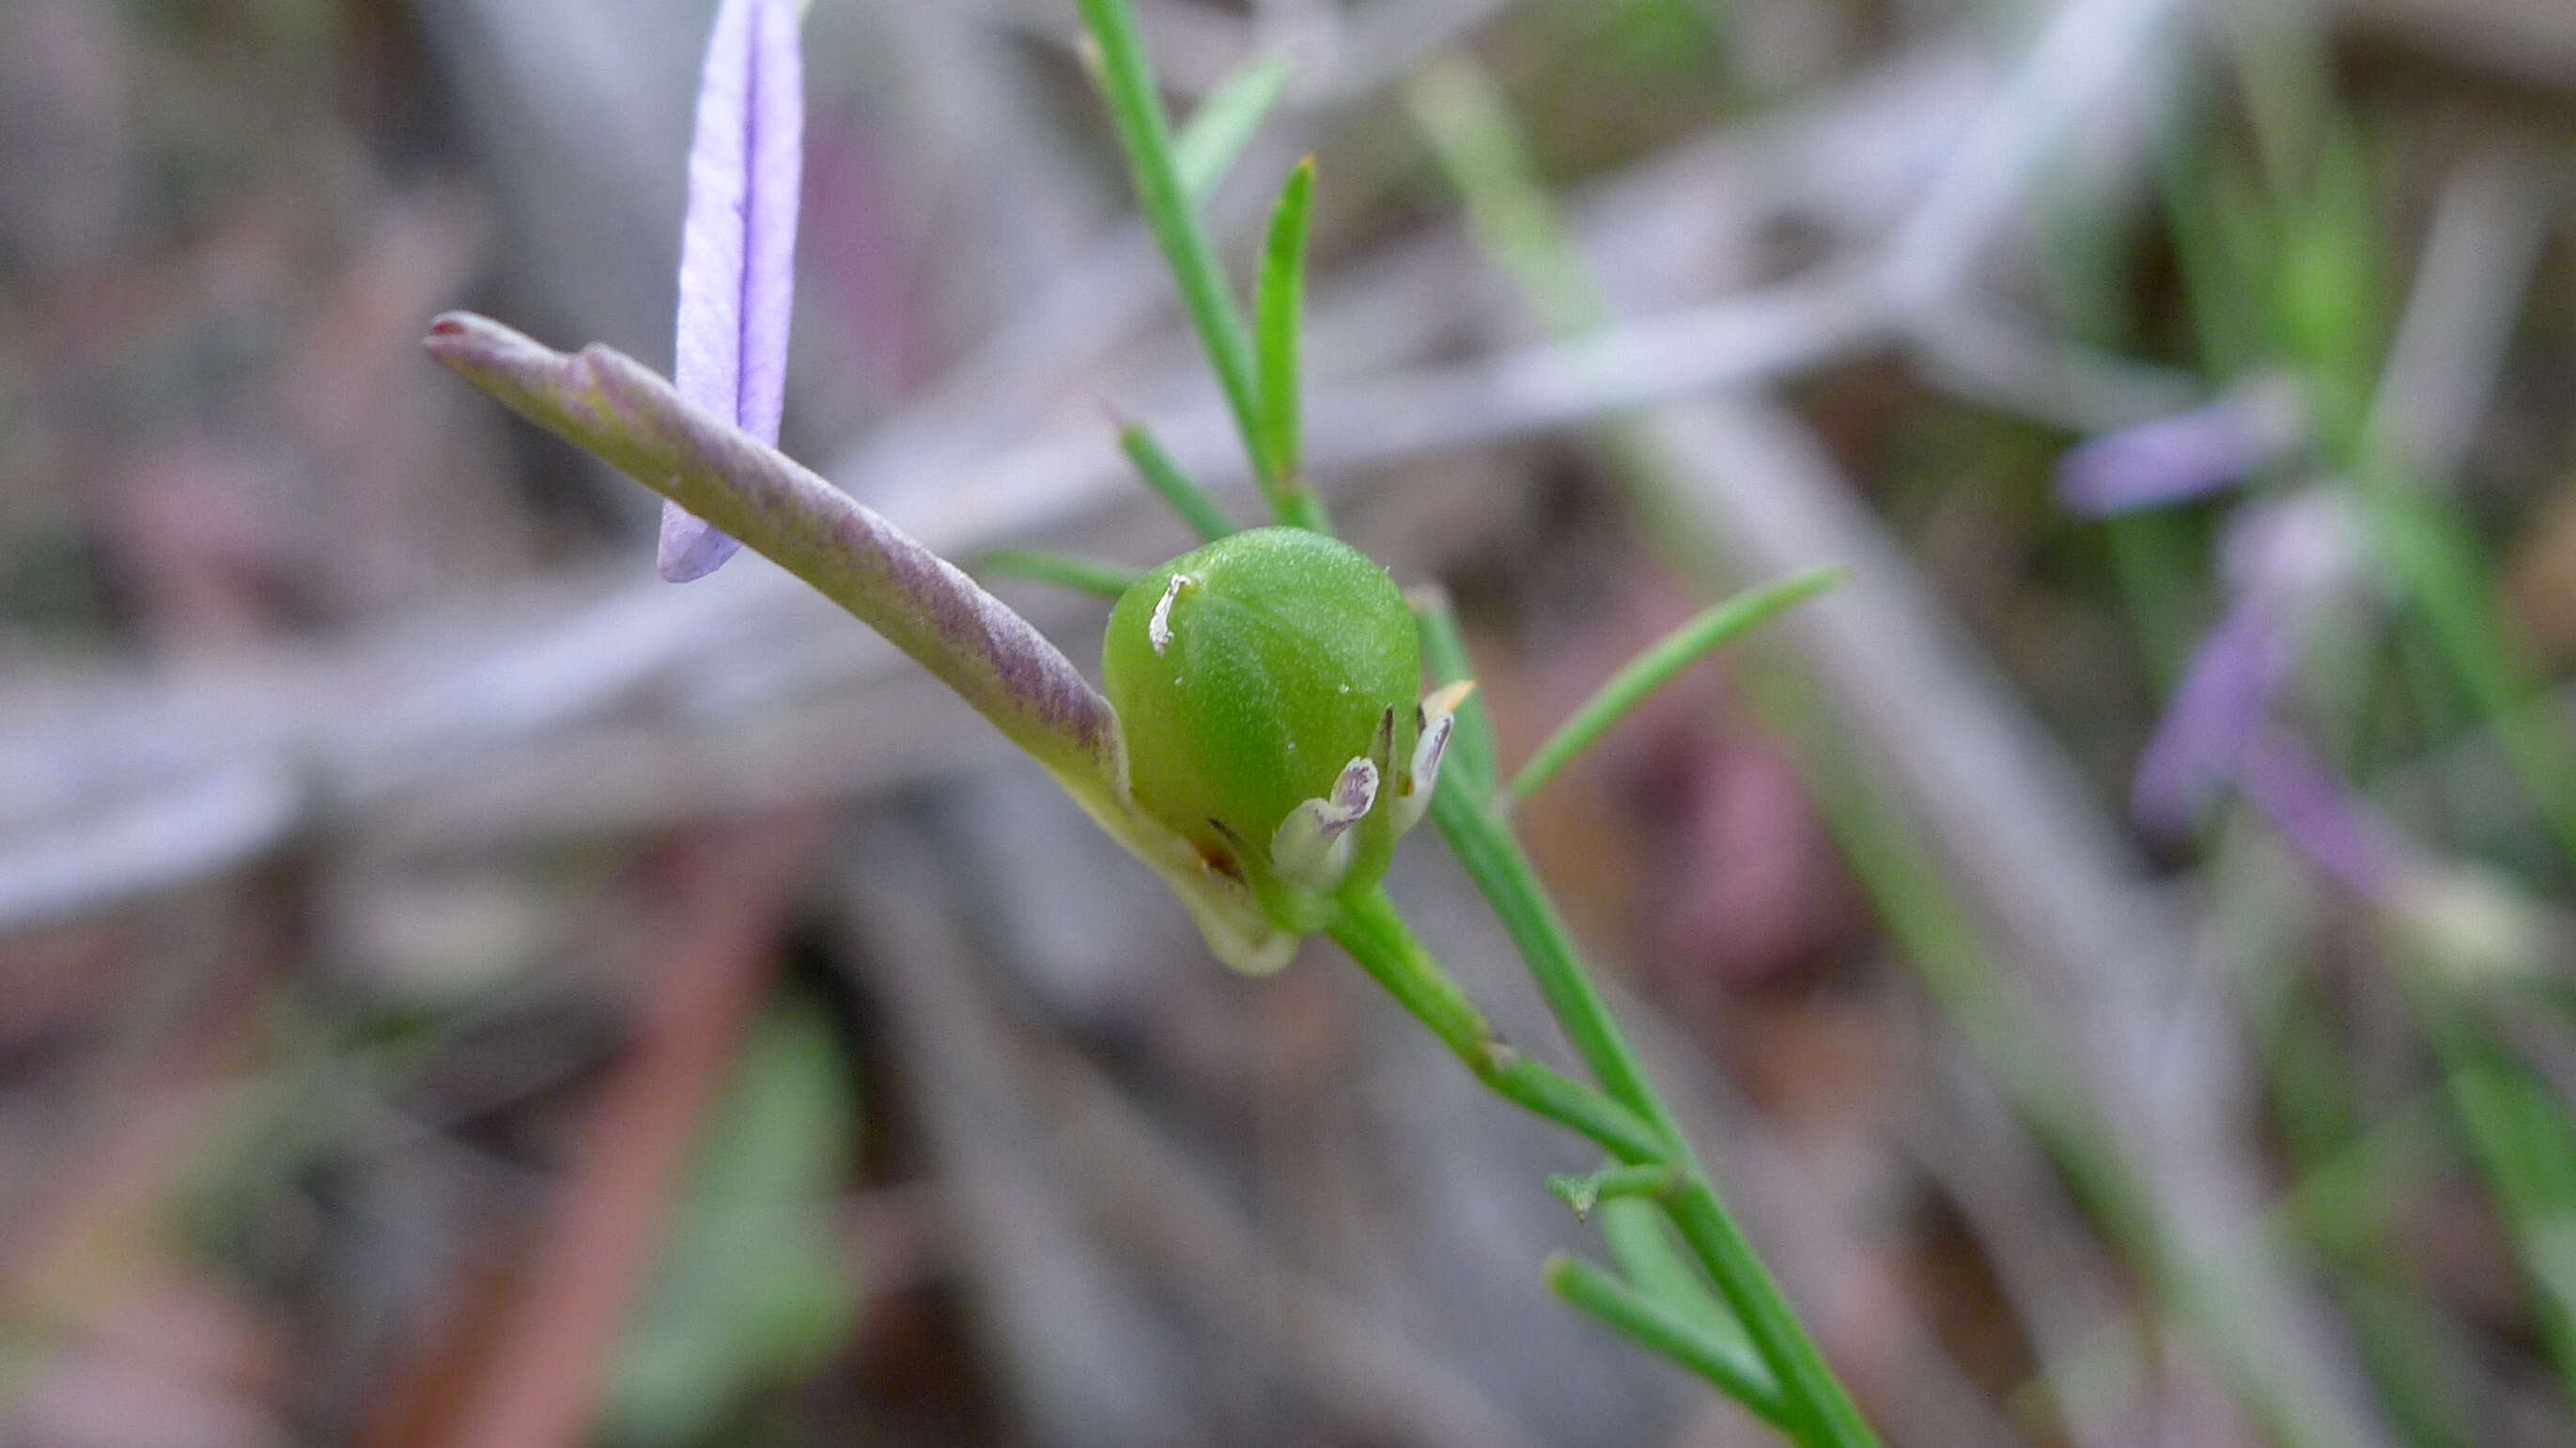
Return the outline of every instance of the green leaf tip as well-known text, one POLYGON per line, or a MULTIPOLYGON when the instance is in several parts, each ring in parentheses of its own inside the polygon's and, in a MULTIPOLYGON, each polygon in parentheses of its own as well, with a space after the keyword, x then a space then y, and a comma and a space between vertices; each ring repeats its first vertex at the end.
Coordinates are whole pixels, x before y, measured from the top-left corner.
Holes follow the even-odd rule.
POLYGON ((989 550, 975 557, 970 572, 987 577, 1013 577, 1056 585, 1114 601, 1131 587, 1142 571, 1118 563, 1046 550, 1006 548, 989 550))
POLYGON ((1300 371, 1304 297, 1304 272, 1315 175, 1315 162, 1310 155, 1291 170, 1273 211, 1265 242, 1256 295, 1255 349, 1263 443, 1283 501, 1307 490, 1302 477, 1300 371))
POLYGON ((1806 599, 1840 584, 1850 575, 1847 566, 1831 565, 1809 570, 1764 587, 1747 591, 1710 607, 1641 652, 1608 681, 1539 748, 1511 783, 1506 800, 1514 804, 1532 795, 1649 696, 1702 656, 1806 599))
POLYGON ((1145 426, 1131 422, 1122 426, 1118 434, 1120 447, 1149 487, 1188 524, 1203 542, 1212 542, 1240 531, 1233 519, 1180 468, 1145 426))
POLYGON ((1182 189, 1194 205, 1204 205, 1223 180, 1271 110, 1285 93, 1293 73, 1286 60, 1272 57, 1252 61, 1226 78, 1201 104, 1182 127, 1173 144, 1173 166, 1182 189))

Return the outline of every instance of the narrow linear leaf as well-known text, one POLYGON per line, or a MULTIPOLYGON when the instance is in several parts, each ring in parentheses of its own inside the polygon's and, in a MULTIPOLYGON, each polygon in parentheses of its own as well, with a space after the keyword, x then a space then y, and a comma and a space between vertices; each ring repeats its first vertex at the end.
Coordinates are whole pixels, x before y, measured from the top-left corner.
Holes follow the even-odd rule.
POLYGON ((1750 1412, 1775 1426, 1792 1429, 1796 1423, 1769 1368, 1746 1345, 1727 1342, 1661 1303, 1649 1299, 1595 1264, 1568 1255, 1552 1256, 1543 1272, 1552 1293, 1632 1340, 1697 1373, 1750 1412))
POLYGON ((1640 1295, 1697 1324, 1717 1341, 1734 1345, 1734 1350, 1759 1357, 1738 1317, 1712 1293, 1703 1274, 1690 1262, 1658 1202, 1628 1197, 1601 1202, 1597 1226, 1619 1276, 1640 1295))
POLYGON ((1285 91, 1292 73, 1286 61, 1274 57, 1253 62, 1236 71, 1205 99, 1181 129, 1173 145, 1173 164, 1182 189, 1193 205, 1204 206, 1285 91))
POLYGON ((1763 588, 1749 591, 1707 609, 1641 653, 1613 677, 1541 746, 1512 782, 1508 796, 1515 803, 1532 795, 1636 706, 1704 654, 1805 599, 1840 583, 1848 575, 1845 567, 1829 566, 1804 572, 1763 588))
POLYGON ((1129 424, 1119 431, 1119 445, 1147 483, 1205 542, 1213 542, 1240 530, 1219 505, 1192 481, 1142 424, 1129 424))
POLYGON ((1268 229, 1256 294, 1255 344, 1265 448, 1283 492, 1293 497, 1306 492, 1301 476, 1299 369, 1304 291, 1304 269, 1315 169, 1311 155, 1293 168, 1277 201, 1268 229))
POLYGON ((591 452, 771 559, 855 615, 927 669, 1049 770, 1086 806, 1116 798, 1117 722, 1106 701, 1072 663, 1035 628, 907 533, 771 447, 681 398, 666 381, 621 353, 595 344, 574 355, 559 354, 493 320, 452 312, 435 320, 426 344, 432 354, 517 413, 591 452))
POLYGON ((982 576, 1008 576, 1049 583, 1113 600, 1122 596, 1140 575, 1139 571, 1114 562, 1042 550, 1024 549, 991 549, 978 556, 971 571, 982 576))
POLYGON ((1097 51, 1096 73, 1129 166, 1140 209, 1173 273, 1180 294, 1229 405, 1265 494, 1276 491, 1260 446, 1258 402, 1248 330, 1210 238, 1190 201, 1175 163, 1172 133, 1129 0, 1076 0, 1097 51))

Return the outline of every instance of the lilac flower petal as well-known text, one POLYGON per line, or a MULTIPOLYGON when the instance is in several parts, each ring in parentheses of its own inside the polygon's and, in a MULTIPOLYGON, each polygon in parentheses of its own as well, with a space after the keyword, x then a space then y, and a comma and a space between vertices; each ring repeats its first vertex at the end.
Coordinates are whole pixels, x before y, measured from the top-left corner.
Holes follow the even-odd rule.
POLYGON ((2248 801, 2311 863, 2361 897, 2383 904, 2394 903, 2400 888, 2426 874, 2413 846, 2380 820, 2367 804, 2346 790, 2305 743, 2277 730, 2258 730, 2240 752, 2236 783, 2248 801))
MULTIPOLYGON (((709 43, 698 102, 682 243, 674 379, 682 396, 770 444, 776 442, 783 404, 802 160, 803 90, 798 10, 794 0, 722 0, 709 43)), ((675 504, 665 504, 658 564, 664 578, 683 582, 714 570, 739 545, 675 504)))
POLYGON ((2296 420, 2276 389, 2258 387, 2241 391, 2204 406, 2094 438, 2069 451, 2057 466, 2058 492, 2063 505, 2082 516, 2096 517, 2203 496, 2236 482, 2279 457, 2296 436, 2296 420))
POLYGON ((2273 596, 2257 593, 2237 601, 2196 650, 2144 751, 2132 787, 2132 812, 2145 828, 2172 837, 2187 833, 2198 810, 2211 791, 2232 777, 2245 746, 2263 726, 2270 700, 2287 676, 2293 656, 2284 613, 2273 596))

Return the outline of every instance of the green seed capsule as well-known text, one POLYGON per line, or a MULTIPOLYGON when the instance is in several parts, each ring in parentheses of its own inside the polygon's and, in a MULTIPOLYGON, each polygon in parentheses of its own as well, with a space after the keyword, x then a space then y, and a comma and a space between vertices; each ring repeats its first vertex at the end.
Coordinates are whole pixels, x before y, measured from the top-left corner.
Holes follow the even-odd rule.
POLYGON ((1396 807, 1414 785, 1420 661, 1413 619, 1403 597, 1384 570, 1350 546, 1308 530, 1272 527, 1240 532, 1183 556, 1141 578, 1116 604, 1104 642, 1104 684, 1124 736, 1132 798, 1138 811, 1188 840, 1209 872, 1247 885, 1268 916, 1290 932, 1321 928, 1334 893, 1374 883, 1383 873, 1394 839, 1420 810, 1396 807))

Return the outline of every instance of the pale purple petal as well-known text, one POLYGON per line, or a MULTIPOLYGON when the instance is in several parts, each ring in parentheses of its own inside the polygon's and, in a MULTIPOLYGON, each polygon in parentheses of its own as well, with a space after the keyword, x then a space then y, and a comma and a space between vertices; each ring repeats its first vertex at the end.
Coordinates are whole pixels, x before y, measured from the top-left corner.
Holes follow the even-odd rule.
POLYGON ((2219 575, 2234 592, 2310 600, 2323 599, 2358 582, 2364 571, 2363 528, 2345 494, 2327 486, 2312 486, 2282 497, 2247 505, 2231 517, 2219 545, 2219 575))
POLYGON ((2174 837, 2188 832, 2208 795, 2233 776, 2244 749, 2263 725, 2270 700, 2286 678, 2294 657, 2283 611, 2270 595, 2258 593, 2239 600, 2200 643, 2143 753, 2132 787, 2132 811, 2144 827, 2174 837))
MULTIPOLYGON (((775 443, 782 413, 802 161, 803 91, 798 9, 794 0, 722 0, 709 43, 697 110, 680 265, 674 379, 682 396, 768 443, 775 443)), ((675 504, 665 504, 658 563, 664 578, 683 582, 714 570, 739 545, 675 504)))
POLYGON ((2294 405, 2284 400, 2281 389, 2257 386, 2194 409, 2096 437, 2065 453, 2057 468, 2058 494, 2064 506, 2080 515, 2096 517, 2203 496, 2234 483, 2281 456, 2295 440, 2298 429, 2294 405))
POLYGON ((1354 839, 1349 832, 1376 804, 1381 782, 1381 771, 1373 761, 1364 757, 1351 760, 1336 780, 1328 798, 1310 798, 1294 808, 1276 830, 1271 841, 1271 867, 1280 877, 1320 893, 1334 889, 1347 871, 1354 839))
POLYGON ((2303 857, 2356 894, 2384 903, 2393 899, 2399 887, 2425 873, 2414 846, 2382 822, 2366 803, 2347 791, 2305 743, 2279 731, 2264 729, 2245 742, 2238 761, 2237 786, 2243 795, 2303 857))

